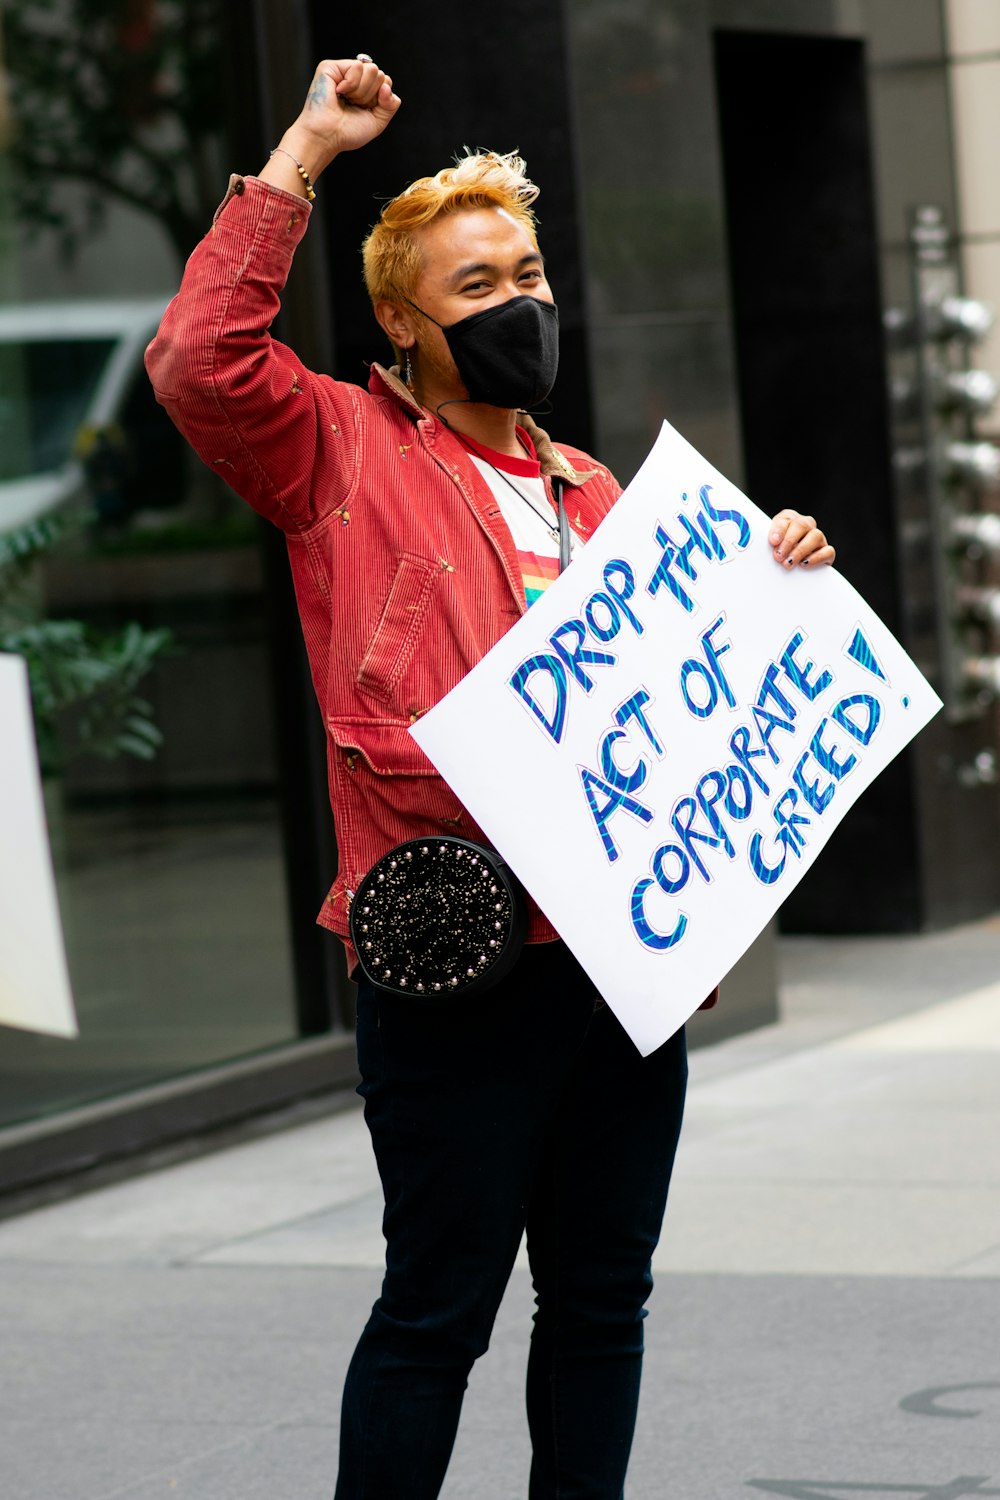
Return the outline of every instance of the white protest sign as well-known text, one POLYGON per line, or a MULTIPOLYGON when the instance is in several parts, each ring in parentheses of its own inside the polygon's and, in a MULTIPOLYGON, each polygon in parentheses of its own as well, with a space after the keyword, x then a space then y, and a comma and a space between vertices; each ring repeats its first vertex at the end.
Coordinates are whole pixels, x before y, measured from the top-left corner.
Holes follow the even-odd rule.
POLYGON ((78 1031, 71 992, 45 822, 25 663, 19 656, 0 654, 0 905, 0 1023, 64 1037, 76 1036, 78 1031))
POLYGON ((644 1055, 665 1042, 745 951, 813 861, 856 798, 939 709, 941 702, 900 646, 845 578, 828 568, 783 570, 771 556, 768 518, 666 423, 639 474, 570 567, 462 682, 412 728, 413 736, 553 923, 644 1055))

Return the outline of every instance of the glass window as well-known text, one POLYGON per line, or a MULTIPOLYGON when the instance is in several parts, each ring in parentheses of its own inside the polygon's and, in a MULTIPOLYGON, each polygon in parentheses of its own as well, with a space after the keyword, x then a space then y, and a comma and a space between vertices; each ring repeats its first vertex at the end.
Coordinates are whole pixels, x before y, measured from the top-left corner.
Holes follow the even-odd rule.
POLYGON ((155 401, 142 365, 144 350, 223 189, 221 5, 202 0, 113 0, 96 7, 83 0, 25 0, 0 12, 0 48, 8 79, 7 149, 0 149, 0 648, 26 654, 31 671, 45 798, 81 1037, 71 1043, 0 1028, 0 1126, 291 1041, 298 1033, 288 913, 267 578, 259 522, 219 478, 197 462, 155 401))
MULTIPOLYGON (((72 340, 42 337, 36 341, 14 332, 7 338, 0 311, 0 481, 24 478, 63 466, 71 457, 74 441, 115 345, 113 339, 89 337, 72 340)), ((9 528, 11 516, 3 515, 4 522, 9 528)))

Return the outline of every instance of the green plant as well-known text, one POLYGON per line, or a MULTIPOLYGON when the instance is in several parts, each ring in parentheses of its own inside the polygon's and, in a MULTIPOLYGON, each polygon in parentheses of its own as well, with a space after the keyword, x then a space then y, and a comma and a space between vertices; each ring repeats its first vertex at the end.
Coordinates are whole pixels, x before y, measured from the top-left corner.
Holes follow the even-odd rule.
POLYGON ((56 231, 69 252, 92 233, 105 214, 111 197, 158 218, 183 258, 200 237, 217 195, 213 137, 222 120, 220 7, 217 0, 21 0, 3 10, 3 40, 13 136, 13 187, 20 222, 56 231), (66 183, 77 184, 83 195, 73 201, 62 191, 66 183))
POLYGON ((133 621, 116 632, 97 632, 79 621, 40 618, 33 576, 37 559, 64 534, 70 523, 53 516, 0 537, 0 651, 22 655, 27 664, 42 775, 54 775, 75 759, 88 755, 111 759, 125 753, 147 761, 154 757, 164 738, 153 719, 153 706, 136 691, 160 655, 170 648, 171 634, 165 629, 146 630, 133 621))

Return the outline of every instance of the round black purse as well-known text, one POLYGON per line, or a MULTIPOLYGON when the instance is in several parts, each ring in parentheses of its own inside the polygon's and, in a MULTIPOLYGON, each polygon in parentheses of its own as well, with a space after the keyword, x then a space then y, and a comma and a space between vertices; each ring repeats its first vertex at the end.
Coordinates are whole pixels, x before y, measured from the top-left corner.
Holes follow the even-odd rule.
POLYGON ((355 892, 350 909, 350 934, 363 972, 374 985, 397 995, 436 1000, 452 996, 468 997, 488 989, 508 973, 523 946, 527 922, 526 903, 522 886, 496 851, 455 836, 438 836, 411 840, 392 849, 371 868, 355 892))

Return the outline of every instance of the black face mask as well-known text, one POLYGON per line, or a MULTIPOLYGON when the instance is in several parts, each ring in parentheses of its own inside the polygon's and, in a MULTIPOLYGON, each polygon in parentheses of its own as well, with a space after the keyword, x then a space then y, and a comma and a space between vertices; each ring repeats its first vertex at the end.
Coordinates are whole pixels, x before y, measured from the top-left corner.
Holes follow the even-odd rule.
POLYGON ((474 313, 449 326, 441 325, 413 303, 409 304, 442 329, 460 377, 472 400, 509 409, 529 410, 539 405, 553 388, 558 366, 558 313, 555 305, 524 294, 474 313))

